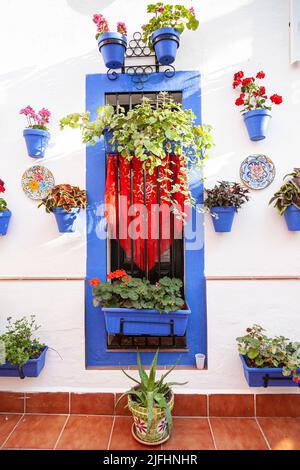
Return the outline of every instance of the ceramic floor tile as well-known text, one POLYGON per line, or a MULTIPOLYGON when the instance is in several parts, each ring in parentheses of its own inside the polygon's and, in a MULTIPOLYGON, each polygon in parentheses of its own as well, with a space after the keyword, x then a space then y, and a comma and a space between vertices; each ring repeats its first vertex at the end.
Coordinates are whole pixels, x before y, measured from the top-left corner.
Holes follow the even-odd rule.
POLYGON ((218 450, 266 450, 268 447, 258 426, 254 418, 210 418, 212 429, 216 444, 218 450))
POLYGON ((4 415, 0 415, 0 447, 1 447, 9 435, 20 419, 22 415, 14 414, 6 414, 8 415, 2 414, 4 415))
POLYGON ((162 446, 156 446, 150 447, 152 446, 143 445, 136 441, 132 435, 131 430, 133 419, 128 417, 116 417, 115 420, 110 447, 110 450, 149 450, 151 449, 156 450, 160 450, 162 446))
POLYGON ((113 418, 108 416, 79 416, 71 415, 57 445, 57 449, 74 450, 107 450, 109 439, 111 432, 113 422, 113 418))
POLYGON ((217 394, 209 396, 209 416, 214 417, 254 417, 254 395, 250 394, 217 394))
POLYGON ((171 438, 166 443, 162 445, 162 448, 166 450, 214 450, 214 445, 208 421, 206 418, 173 418, 173 432, 171 438))
POLYGON ((73 414, 81 414, 86 415, 90 414, 101 415, 114 415, 114 393, 71 393, 70 402, 71 403, 70 408, 71 408, 70 413, 73 414))
POLYGON ((300 419, 294 418, 259 418, 258 420, 269 443, 271 448, 274 450, 300 450, 300 419))

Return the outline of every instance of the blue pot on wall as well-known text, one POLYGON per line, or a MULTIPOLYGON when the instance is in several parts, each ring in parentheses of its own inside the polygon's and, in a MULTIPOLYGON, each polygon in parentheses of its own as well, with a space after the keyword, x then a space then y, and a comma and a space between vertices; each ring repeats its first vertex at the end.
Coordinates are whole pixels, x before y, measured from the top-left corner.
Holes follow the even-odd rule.
POLYGON ((270 111, 266 109, 256 109, 247 112, 243 114, 244 121, 246 125, 249 137, 252 141, 257 141, 265 139, 270 120, 272 116, 270 111))
POLYGON ((10 220, 12 214, 10 210, 6 210, 4 211, 0 211, 0 236, 5 236, 7 233, 8 227, 10 220))
POLYGON ((98 39, 98 44, 99 52, 101 53, 106 67, 110 69, 116 69, 120 68, 124 65, 125 53, 127 45, 127 40, 126 36, 120 33, 116 32, 107 32, 100 35, 98 39))
POLYGON ((214 228, 216 232, 231 232, 231 230, 234 218, 236 212, 236 208, 234 206, 224 207, 217 207, 217 206, 210 209, 212 221, 213 221, 214 228))
POLYGON ((163 65, 168 65, 174 62, 176 57, 177 50, 179 46, 180 42, 180 33, 175 29, 171 27, 163 27, 165 28, 160 28, 153 32, 151 37, 152 45, 155 51, 158 62, 163 65))
POLYGON ((105 319, 107 334, 139 335, 162 336, 167 336, 171 335, 180 336, 184 336, 187 326, 189 316, 191 312, 189 308, 182 310, 178 310, 167 313, 160 313, 156 310, 144 309, 119 308, 103 307, 102 309, 105 319))
POLYGON ((300 231, 300 210, 296 207, 293 205, 289 205, 284 212, 284 215, 288 228, 289 231, 300 231))
POLYGON ((80 208, 75 207, 69 212, 67 212, 64 208, 60 207, 59 208, 55 208, 54 207, 53 212, 55 216, 58 228, 60 233, 64 233, 75 232, 75 223, 78 215, 80 211, 80 208))
POLYGON ((45 346, 41 353, 39 357, 35 359, 31 359, 19 370, 19 366, 13 365, 8 361, 4 364, 0 365, 0 377, 18 377, 22 378, 27 377, 38 377, 44 367, 45 363, 46 355, 48 348, 49 347, 45 346))
MULTIPOLYGON (((244 356, 240 354, 240 358, 242 362, 244 373, 245 378, 247 382, 250 387, 264 387, 275 386, 280 387, 285 386, 289 387, 298 386, 298 384, 293 381, 291 376, 287 377, 283 376, 282 372, 282 368, 257 368, 249 367, 244 356)), ((299 374, 300 369, 296 370, 299 374)))
POLYGON ((46 148, 47 148, 50 138, 50 133, 47 131, 39 129, 26 128, 23 132, 27 148, 28 155, 33 158, 40 158, 44 157, 46 148))

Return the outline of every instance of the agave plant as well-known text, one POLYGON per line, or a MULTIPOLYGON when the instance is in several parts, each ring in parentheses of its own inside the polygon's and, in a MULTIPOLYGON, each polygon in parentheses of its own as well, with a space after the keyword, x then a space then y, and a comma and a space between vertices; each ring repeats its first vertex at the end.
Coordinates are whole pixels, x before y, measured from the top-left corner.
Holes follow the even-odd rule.
POLYGON ((74 207, 85 209, 87 201, 86 191, 81 189, 76 186, 72 186, 68 184, 61 184, 55 186, 47 196, 41 202, 38 207, 44 205, 47 213, 53 212, 53 209, 60 207, 64 209, 69 213, 74 207))
POLYGON ((159 350, 157 350, 151 365, 149 375, 147 373, 143 366, 142 366, 139 352, 137 352, 137 362, 140 381, 131 376, 124 370, 122 370, 126 376, 137 384, 121 396, 116 403, 115 408, 123 397, 127 395, 131 395, 135 398, 139 405, 147 409, 147 432, 149 432, 153 418, 153 409, 158 408, 164 410, 167 419, 170 435, 172 431, 172 421, 171 410, 168 401, 168 397, 171 391, 171 387, 175 385, 184 385, 187 383, 166 382, 166 378, 174 369, 180 360, 180 356, 175 365, 164 374, 163 374, 159 380, 156 380, 156 368, 159 350))

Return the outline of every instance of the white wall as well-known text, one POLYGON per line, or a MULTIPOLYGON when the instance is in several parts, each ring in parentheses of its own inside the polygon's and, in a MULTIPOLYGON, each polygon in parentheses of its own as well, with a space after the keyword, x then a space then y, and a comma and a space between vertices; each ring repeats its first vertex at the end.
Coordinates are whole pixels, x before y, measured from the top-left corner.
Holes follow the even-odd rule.
MULTIPOLYGON (((285 0, 196 0, 183 2, 189 6, 193 3, 202 23, 197 33, 184 33, 176 64, 177 69, 199 69, 202 73, 204 121, 213 125, 216 146, 206 167, 207 187, 222 179, 239 181, 239 166, 243 159, 252 153, 263 153, 271 157, 276 165, 277 173, 274 183, 267 190, 251 193, 251 201, 238 214, 231 234, 215 234, 208 218, 206 225, 206 275, 211 276, 299 275, 300 234, 287 232, 284 221, 268 204, 268 200, 280 184, 282 176, 298 165, 298 126, 300 106, 300 68, 289 64, 289 2, 285 0), (231 88, 232 74, 241 68, 251 75, 262 68, 267 74, 266 84, 270 90, 283 95, 284 104, 274 110, 269 135, 265 141, 254 143, 249 141, 239 111, 234 105, 236 94, 231 88)), ((1 0, 0 39, 2 46, 0 84, 1 119, 0 154, 0 178, 6 181, 8 202, 13 214, 8 236, 0 239, 0 276, 34 277, 42 276, 85 277, 85 251, 84 216, 78 234, 58 234, 53 216, 47 214, 23 194, 20 181, 23 171, 36 162, 27 156, 22 134, 25 119, 18 114, 19 109, 28 104, 38 108, 44 106, 53 111, 52 142, 43 164, 52 170, 58 183, 68 182, 85 187, 85 151, 78 132, 69 130, 59 132, 58 119, 69 112, 84 110, 85 99, 85 74, 105 72, 94 37, 95 29, 91 19, 93 13, 102 11, 112 24, 124 19, 130 32, 138 30, 144 19, 147 0, 42 0, 1 0)), ((35 313, 42 324, 41 337, 63 356, 62 362, 54 351, 49 351, 46 367, 40 378, 23 380, 0 378, 0 390, 57 390, 72 389, 115 390, 124 388, 127 384, 120 371, 86 371, 84 363, 84 281, 0 281, 0 331, 8 315, 18 316, 35 313)), ((177 370, 176 379, 188 379, 187 392, 194 390, 248 391, 235 348, 235 337, 241 334, 247 325, 258 321, 273 333, 299 338, 300 325, 297 293, 299 289, 298 281, 207 281, 209 370, 204 372, 177 370)))

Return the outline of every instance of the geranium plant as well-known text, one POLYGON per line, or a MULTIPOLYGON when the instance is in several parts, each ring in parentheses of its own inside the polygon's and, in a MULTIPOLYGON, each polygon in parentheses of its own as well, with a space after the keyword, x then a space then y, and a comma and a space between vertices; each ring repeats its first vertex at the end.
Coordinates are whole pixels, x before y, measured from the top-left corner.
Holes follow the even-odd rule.
POLYGON ((41 202, 38 207, 44 205, 47 213, 53 212, 54 208, 62 208, 68 212, 72 211, 73 207, 74 208, 86 209, 87 200, 86 191, 81 189, 77 186, 72 186, 69 184, 60 184, 55 186, 47 196, 41 202))
POLYGON ((40 109, 36 114, 35 110, 32 107, 28 105, 27 107, 23 108, 20 110, 20 114, 26 115, 28 126, 26 127, 34 129, 38 129, 46 131, 48 130, 51 113, 48 109, 44 108, 40 109))
POLYGON ((269 204, 275 203, 274 205, 280 214, 281 216, 286 211, 287 207, 292 205, 296 207, 296 208, 300 210, 300 168, 295 168, 293 172, 287 175, 283 178, 291 177, 286 183, 282 185, 280 189, 274 195, 270 200, 269 204))
MULTIPOLYGON (((6 211, 8 210, 7 206, 7 202, 2 198, 0 198, 0 212, 6 211)), ((0 179, 0 193, 4 193, 5 191, 5 185, 4 181, 0 179)))
POLYGON ((236 182, 220 181, 211 189, 205 189, 206 196, 204 206, 210 209, 214 207, 229 207, 233 206, 237 210, 246 202, 249 200, 249 195, 248 197, 249 190, 243 186, 236 182))
POLYGON ((251 327, 247 328, 245 336, 239 337, 237 338, 238 350, 241 355, 245 356, 246 363, 249 367, 264 368, 282 368, 282 372, 283 376, 292 376, 294 382, 299 383, 300 381, 300 375, 297 371, 300 367, 300 342, 293 342, 283 336, 269 337, 264 334, 264 329, 259 325, 255 324, 251 327))
POLYGON ((262 83, 259 81, 265 78, 265 74, 263 71, 259 71, 256 75, 256 77, 245 77, 243 71, 240 71, 234 74, 233 83, 233 89, 240 89, 240 95, 235 102, 236 106, 242 107, 241 112, 243 114, 249 111, 257 109, 264 109, 271 110, 273 104, 280 105, 283 100, 281 95, 274 94, 269 97, 266 93, 266 87, 260 84, 262 83))
POLYGON ((153 15, 149 22, 142 26, 143 36, 143 40, 152 50, 151 36, 153 32, 160 28, 167 27, 171 27, 175 29, 181 34, 185 28, 191 30, 197 30, 199 23, 195 16, 195 11, 193 7, 189 8, 189 9, 182 5, 178 4, 174 5, 166 4, 159 2, 154 4, 149 4, 147 7, 147 12, 153 15))
POLYGON ((167 313, 179 309, 184 306, 184 301, 181 292, 183 284, 181 280, 176 278, 163 277, 156 284, 150 284, 150 280, 137 278, 129 276, 125 270, 118 270, 108 274, 108 282, 101 282, 98 278, 94 278, 89 281, 89 285, 93 286, 93 300, 94 306, 115 307, 142 309, 152 309, 167 313))
MULTIPOLYGON (((102 34, 110 31, 109 27, 108 22, 105 17, 101 14, 94 14, 93 17, 93 21, 96 25, 97 26, 97 30, 96 39, 102 34)), ((118 22, 117 25, 117 32, 126 36, 127 34, 127 30, 126 26, 124 22, 118 22)))

